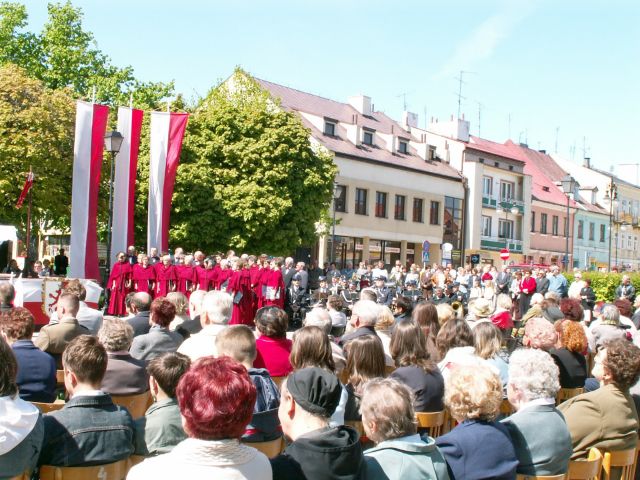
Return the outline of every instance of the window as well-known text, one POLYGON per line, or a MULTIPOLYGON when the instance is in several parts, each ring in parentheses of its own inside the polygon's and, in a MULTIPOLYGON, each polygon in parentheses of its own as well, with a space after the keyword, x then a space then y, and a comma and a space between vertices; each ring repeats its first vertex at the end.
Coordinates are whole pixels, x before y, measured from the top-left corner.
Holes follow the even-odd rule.
MULTIPOLYGON (((464 206, 464 201, 461 199, 445 196, 443 219, 443 241, 452 244, 454 249, 452 253, 455 255, 462 247, 462 221, 464 206)), ((454 265, 459 265, 460 260, 456 260, 454 256, 453 261, 454 265)))
POLYGON ((540 233, 545 234, 547 234, 547 214, 545 213, 541 213, 540 217, 540 233))
POLYGON ((402 154, 407 154, 408 152, 408 142, 401 140, 399 140, 398 147, 398 152, 402 154))
POLYGON ((434 146, 429 145, 429 152, 428 157, 430 161, 435 161, 436 159, 436 147, 434 146))
POLYGON ((334 207, 336 212, 346 212, 346 207, 347 187, 344 185, 336 185, 336 192, 337 194, 334 200, 334 207))
POLYGON ((431 201, 430 206, 430 224, 433 225, 439 225, 440 223, 439 210, 440 202, 436 201, 431 201))
POLYGON ((330 136, 335 136, 336 126, 335 122, 325 121, 324 126, 324 134, 330 136))
POLYGON ((558 234, 559 221, 559 217, 555 215, 553 216, 552 217, 552 235, 557 236, 558 234))
POLYGON ((423 199, 419 198, 414 198, 413 203, 413 221, 416 222, 422 223, 424 221, 423 216, 423 199))
POLYGON ((371 147, 374 143, 374 131, 364 130, 363 132, 363 136, 362 143, 366 145, 371 145, 371 147))
POLYGON ((514 196, 515 189, 513 183, 509 182, 502 181, 500 184, 500 189, 501 201, 507 201, 511 200, 514 196))
POLYGON ((367 189, 356 188, 355 203, 355 213, 361 215, 367 215, 367 189))
POLYGON ((600 227, 600 242, 603 243, 605 242, 606 232, 606 226, 605 224, 601 224, 600 227))
POLYGON ((590 241, 594 241, 595 237, 595 224, 594 222, 590 222, 589 227, 589 239, 590 241))
POLYGON ((483 196, 487 197, 491 197, 493 194, 493 181, 492 177, 484 176, 483 177, 483 196))
POLYGON ((509 220, 505 220, 499 219, 499 238, 509 239, 513 239, 513 221, 509 220))
POLYGON ((531 232, 535 232, 535 212, 532 211, 531 214, 531 232))
POLYGON ((394 218, 397 220, 406 220, 405 211, 406 200, 406 196, 402 195, 395 195, 395 205, 394 218))
POLYGON ((628 236, 627 237, 627 249, 632 249, 632 238, 634 238, 630 235, 628 236))
POLYGON ((375 217, 386 218, 387 216, 387 192, 382 192, 376 191, 375 217))
POLYGON ((578 223, 577 239, 583 239, 584 237, 584 222, 583 220, 579 220, 578 223))
POLYGON ((482 236, 489 237, 491 236, 491 224, 492 220, 491 217, 487 216, 482 216, 482 236))

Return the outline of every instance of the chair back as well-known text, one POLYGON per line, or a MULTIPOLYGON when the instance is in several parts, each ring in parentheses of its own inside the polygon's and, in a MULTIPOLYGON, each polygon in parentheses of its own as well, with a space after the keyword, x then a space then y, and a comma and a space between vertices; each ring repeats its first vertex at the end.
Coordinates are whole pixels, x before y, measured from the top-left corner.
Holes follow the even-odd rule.
POLYGON ((147 409, 152 404, 152 399, 150 391, 147 391, 139 394, 129 395, 111 395, 111 398, 114 404, 127 408, 133 419, 143 417, 147 409))
POLYGON ((284 449, 284 437, 280 437, 274 440, 261 442, 242 442, 243 444, 254 448, 266 455, 269 459, 274 458, 280 454, 284 449))
POLYGON ((569 463, 569 480, 600 480, 600 472, 602 467, 603 457, 602 453, 596 448, 591 448, 587 460, 574 460, 569 463))
POLYGON ((282 384, 287 377, 288 376, 278 376, 274 377, 271 377, 273 381, 279 389, 281 388, 282 384))
POLYGON ((634 448, 625 450, 606 452, 604 454, 602 464, 602 474, 601 478, 604 480, 610 480, 611 478, 618 478, 621 480, 633 480, 635 476, 635 472, 637 461, 637 448, 634 448), (618 477, 617 469, 619 469, 620 473, 618 477), (612 476, 612 472, 616 472, 616 473, 612 476))
POLYGON ((128 468, 128 460, 124 459, 114 463, 102 465, 78 467, 62 467, 43 465, 40 469, 40 480, 124 480, 127 474, 128 468))
POLYGON ((146 457, 142 455, 132 455, 126 460, 128 461, 127 470, 129 470, 136 465, 144 461, 146 457))
POLYGON ((64 386, 65 382, 64 381, 64 370, 59 369, 59 370, 56 371, 56 381, 57 385, 59 385, 64 386))
POLYGON ((62 409, 66 403, 63 401, 57 401, 52 403, 36 402, 30 402, 40 410, 43 414, 51 412, 62 409))
POLYGON ((584 388, 561 388, 558 392, 556 398, 556 404, 559 404, 571 398, 584 393, 584 388))
POLYGON ((416 420, 419 429, 427 429, 429 437, 435 438, 443 434, 443 429, 445 421, 445 410, 435 412, 416 412, 416 420))
POLYGON ((396 366, 394 365, 386 365, 385 368, 385 376, 389 376, 390 375, 396 370, 396 366))
POLYGON ((26 471, 21 474, 13 477, 10 477, 9 480, 30 480, 31 478, 31 472, 27 471, 26 471))
POLYGON ((525 475, 519 474, 516 476, 516 480, 565 480, 568 478, 567 474, 563 474, 547 476, 539 476, 525 475))

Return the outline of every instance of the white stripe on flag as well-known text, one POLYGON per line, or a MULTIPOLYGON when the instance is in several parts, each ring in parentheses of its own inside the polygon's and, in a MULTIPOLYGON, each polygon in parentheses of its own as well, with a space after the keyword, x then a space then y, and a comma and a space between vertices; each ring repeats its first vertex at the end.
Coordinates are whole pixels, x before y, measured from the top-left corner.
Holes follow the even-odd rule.
POLYGON ((123 141, 119 152, 115 158, 115 172, 114 185, 112 235, 111 264, 115 263, 116 256, 119 251, 126 251, 128 239, 128 218, 129 188, 131 149, 132 109, 119 106, 118 110, 117 131, 123 135, 123 141))
POLYGON ((170 120, 170 113, 162 112, 151 112, 150 168, 149 175, 149 198, 147 238, 147 252, 154 248, 162 249, 162 222, 164 178, 165 174, 168 143, 170 120))

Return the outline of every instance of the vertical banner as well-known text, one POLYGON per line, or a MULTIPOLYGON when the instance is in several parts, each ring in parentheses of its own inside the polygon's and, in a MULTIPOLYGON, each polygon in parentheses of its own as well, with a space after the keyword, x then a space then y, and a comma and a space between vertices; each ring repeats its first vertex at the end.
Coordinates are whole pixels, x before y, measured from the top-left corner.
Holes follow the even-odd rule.
POLYGON ((163 252, 168 251, 168 239, 171 202, 184 133, 186 128, 188 117, 187 113, 151 112, 151 121, 150 163, 149 182, 149 198, 147 238, 147 251, 154 247, 163 252))
POLYGON ((111 265, 115 263, 116 256, 119 251, 126 251, 127 247, 134 244, 134 222, 135 186, 141 130, 144 111, 119 106, 117 130, 123 135, 123 141, 119 152, 115 158, 115 169, 113 211, 118 213, 113 218, 112 233, 111 265))
POLYGON ((97 204, 104 145, 104 138, 109 110, 107 106, 99 105, 78 101, 77 106, 75 131, 72 197, 70 258, 70 277, 96 279, 100 278, 97 247, 97 204))

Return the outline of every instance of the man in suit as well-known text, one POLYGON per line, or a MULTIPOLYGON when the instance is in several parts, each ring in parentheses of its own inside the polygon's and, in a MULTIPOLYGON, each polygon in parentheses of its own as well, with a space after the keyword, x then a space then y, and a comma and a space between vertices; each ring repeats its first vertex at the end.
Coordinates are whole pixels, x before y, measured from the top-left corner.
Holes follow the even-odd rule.
POLYGON ((508 293, 512 278, 509 268, 505 265, 503 265, 501 271, 497 276, 496 281, 497 293, 508 293))
POLYGON ((529 476, 549 476, 567 473, 572 450, 571 436, 563 416, 555 407, 555 397, 560 387, 558 376, 558 368, 551 356, 542 350, 534 349, 521 349, 513 352, 509 362, 509 378, 507 386, 508 399, 517 412, 501 421, 509 430, 519 463, 516 473, 529 476))
MULTIPOLYGON (((102 325, 103 319, 103 313, 96 309, 89 307, 85 301, 86 297, 86 289, 79 280, 75 279, 68 282, 64 288, 64 292, 76 295, 79 300, 79 309, 76 317, 79 324, 85 327, 90 331, 92 335, 96 335, 102 325)), ((51 316, 50 320, 50 324, 58 323, 57 313, 54 311, 51 316)))
POLYGON ((54 274, 58 276, 66 276, 67 272, 68 264, 68 258, 65 254, 65 249, 61 248, 58 255, 54 256, 54 274))
POLYGON ((282 274, 285 287, 286 289, 290 286, 292 278, 296 272, 294 265, 294 261, 292 257, 287 257, 285 260, 285 264, 282 268, 282 274))
POLYGON ((342 347, 355 338, 366 335, 373 335, 379 338, 375 330, 375 325, 377 321, 380 307, 374 302, 370 300, 360 300, 354 305, 349 323, 353 328, 351 332, 343 336, 340 341, 340 346, 342 347))
POLYGON ((60 296, 56 306, 56 312, 59 319, 59 323, 43 326, 34 342, 37 347, 53 356, 56 361, 58 370, 62 368, 62 354, 69 343, 77 336, 85 334, 89 335, 92 333, 85 327, 80 325, 76 317, 79 309, 79 300, 76 295, 68 293, 62 293, 60 296))
POLYGON ((377 295, 377 303, 383 305, 389 306, 393 299, 393 295, 390 289, 385 285, 386 277, 381 276, 376 278, 375 279, 375 283, 374 290, 377 295))
POLYGON ((536 281, 536 293, 540 293, 540 294, 544 295, 548 292, 549 288, 549 280, 546 275, 545 271, 541 269, 538 271, 536 281))
POLYGON ((149 319, 152 300, 151 296, 145 292, 136 292, 131 299, 131 310, 134 315, 134 317, 127 319, 127 321, 134 331, 134 337, 148 333, 150 328, 149 319))
POLYGON ((182 335, 185 339, 190 337, 192 335, 199 333, 202 329, 201 315, 202 303, 206 293, 204 290, 196 290, 190 295, 189 302, 189 311, 190 319, 186 320, 176 328, 176 331, 182 335))
POLYGON ((299 275, 300 279, 300 287, 308 293, 309 291, 309 277, 308 273, 305 269, 305 262, 298 262, 296 265, 296 275, 299 275))

